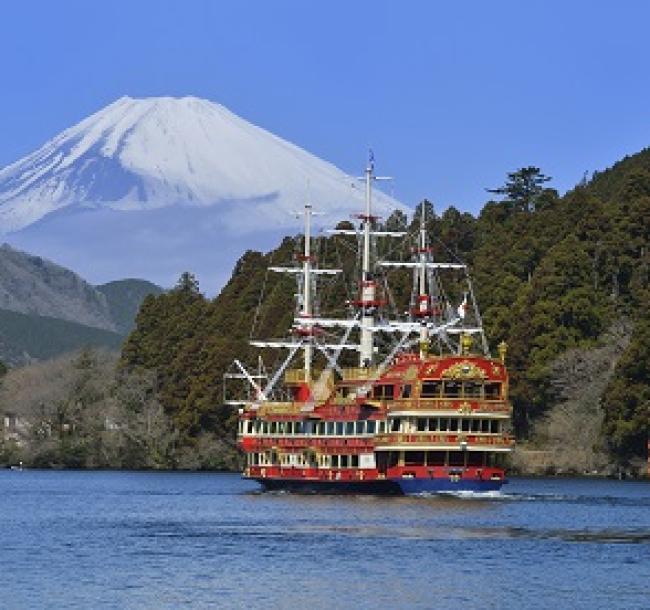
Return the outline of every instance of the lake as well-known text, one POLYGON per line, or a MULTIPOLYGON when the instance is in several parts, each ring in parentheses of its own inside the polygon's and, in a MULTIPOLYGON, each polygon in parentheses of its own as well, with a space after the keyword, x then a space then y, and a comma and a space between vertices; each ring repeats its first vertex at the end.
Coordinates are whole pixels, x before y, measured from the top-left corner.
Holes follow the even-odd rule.
POLYGON ((650 608, 650 483, 583 479, 512 479, 501 494, 484 497, 403 498, 311 496, 259 493, 257 485, 232 474, 42 471, 0 471, 0 515, 2 527, 0 608, 35 608, 349 608, 650 608))

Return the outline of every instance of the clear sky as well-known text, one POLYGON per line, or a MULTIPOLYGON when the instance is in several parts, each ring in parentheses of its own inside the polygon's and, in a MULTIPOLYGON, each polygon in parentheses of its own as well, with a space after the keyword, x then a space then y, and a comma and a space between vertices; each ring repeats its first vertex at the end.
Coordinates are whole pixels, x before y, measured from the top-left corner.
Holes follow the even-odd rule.
POLYGON ((426 196, 442 208, 451 204, 476 213, 488 197, 483 188, 501 185, 506 172, 532 163, 554 178, 553 185, 562 191, 575 185, 587 170, 602 169, 650 144, 650 2, 638 1, 383 1, 290 1, 112 0, 43 2, 9 0, 0 6, 0 167, 37 148, 53 135, 121 96, 194 95, 222 103, 236 113, 352 173, 362 169, 369 144, 374 150, 378 169, 396 177, 392 193, 410 206, 426 196))

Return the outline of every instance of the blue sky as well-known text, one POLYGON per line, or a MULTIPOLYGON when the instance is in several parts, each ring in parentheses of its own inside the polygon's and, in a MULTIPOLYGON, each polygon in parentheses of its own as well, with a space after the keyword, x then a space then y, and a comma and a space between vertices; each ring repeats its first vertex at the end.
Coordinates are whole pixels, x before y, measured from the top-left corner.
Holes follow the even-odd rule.
POLYGON ((0 57, 2 61, 0 105, 0 167, 20 158, 58 132, 121 96, 194 95, 220 102, 233 111, 352 173, 362 168, 369 144, 374 150, 379 170, 397 177, 391 192, 410 206, 427 196, 441 209, 451 204, 476 213, 488 197, 483 188, 498 186, 508 171, 533 163, 555 178, 552 184, 562 192, 580 180, 584 172, 602 168, 650 144, 650 42, 648 38, 650 2, 550 1, 507 2, 265 1, 84 1, 4 2, 0 10, 0 57))

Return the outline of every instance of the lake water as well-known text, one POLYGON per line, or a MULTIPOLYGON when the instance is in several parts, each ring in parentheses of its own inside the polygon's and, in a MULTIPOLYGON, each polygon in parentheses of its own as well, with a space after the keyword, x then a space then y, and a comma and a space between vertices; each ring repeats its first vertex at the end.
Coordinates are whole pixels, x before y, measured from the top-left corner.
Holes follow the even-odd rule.
POLYGON ((4 471, 0 473, 1 546, 0 551, 0 608, 309 608, 572 608, 650 608, 650 483, 575 479, 513 479, 502 494, 491 497, 400 498, 311 496, 258 493, 256 485, 229 474, 4 471))

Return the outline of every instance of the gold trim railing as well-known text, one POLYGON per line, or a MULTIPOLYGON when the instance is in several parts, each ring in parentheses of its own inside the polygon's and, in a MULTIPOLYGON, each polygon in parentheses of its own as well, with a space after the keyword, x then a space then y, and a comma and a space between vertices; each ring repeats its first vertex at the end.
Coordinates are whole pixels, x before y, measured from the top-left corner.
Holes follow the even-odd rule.
POLYGON ((476 415, 484 413, 510 413, 512 408, 509 402, 505 401, 493 401, 461 399, 449 399, 433 398, 431 399, 399 399, 385 402, 390 411, 446 411, 470 415, 476 415), (479 409, 472 409, 472 405, 476 405, 478 403, 479 409))
POLYGON ((508 435, 500 434, 463 433, 453 432, 446 433, 428 432, 426 433, 389 433, 377 435, 375 439, 375 443, 377 447, 385 445, 429 444, 458 445, 464 441, 473 447, 480 446, 497 447, 511 447, 514 443, 514 439, 508 435))

